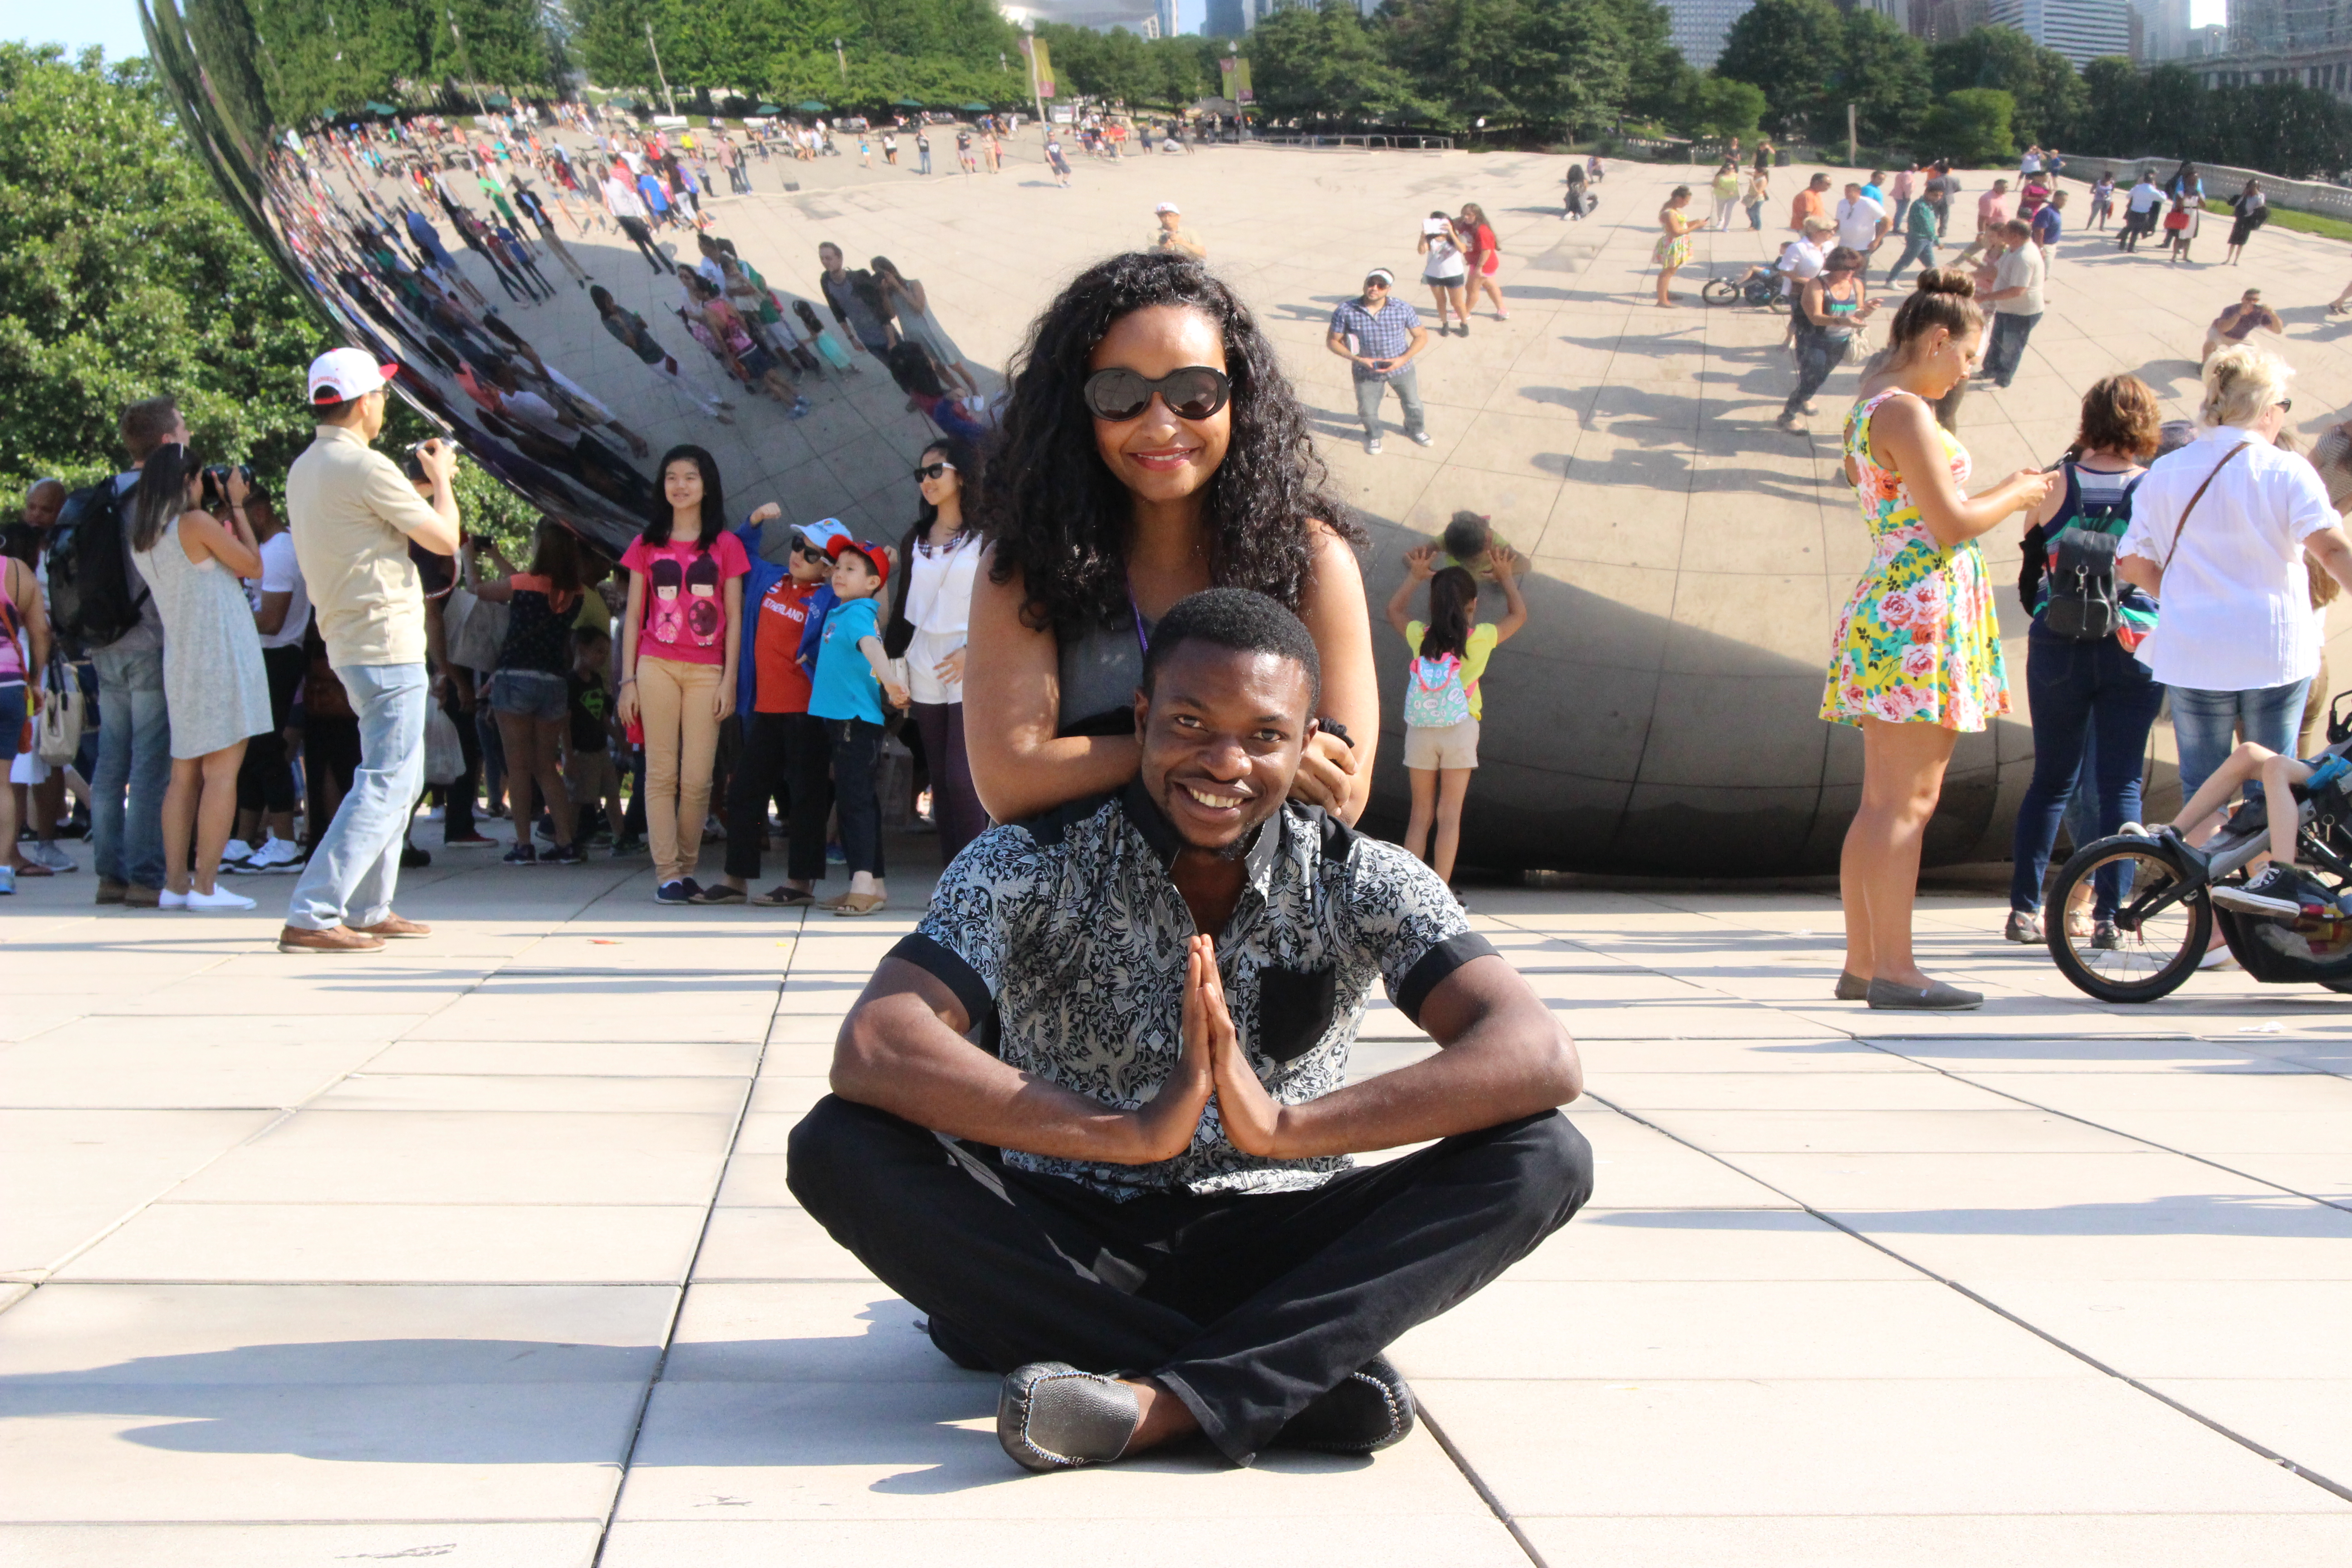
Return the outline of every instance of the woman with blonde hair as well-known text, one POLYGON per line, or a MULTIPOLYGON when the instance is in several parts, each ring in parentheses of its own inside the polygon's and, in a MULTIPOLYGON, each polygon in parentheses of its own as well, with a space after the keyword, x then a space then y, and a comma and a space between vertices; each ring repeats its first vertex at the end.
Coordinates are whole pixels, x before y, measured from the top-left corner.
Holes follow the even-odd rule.
POLYGON ((2139 657, 2168 689, 2183 794, 2194 794, 2233 748, 2236 734, 2277 752, 2292 754, 2306 691, 2319 663, 2320 636, 2311 605, 2305 552, 2340 584, 2352 586, 2352 550, 2318 473, 2308 461, 2275 445, 2292 409, 2289 366, 2271 353, 2241 344, 2218 351, 2204 363, 2199 437, 2155 461, 2136 494, 2132 522, 2117 552, 2117 576, 2163 602, 2162 620, 2140 646, 2139 657))
POLYGON ((1865 751, 1862 799, 1844 842, 1840 872, 1847 950, 1834 994, 1881 1008, 1947 1010, 1979 1006, 1983 996, 1925 976, 1913 955, 1911 919, 1923 838, 1958 734, 1980 731, 2010 707, 1997 621, 1978 538, 2015 512, 2040 505, 2051 486, 2048 475, 2028 468, 1973 499, 1964 493, 1971 465, 1965 448, 1936 421, 1932 405, 1965 378, 1984 333, 1972 280, 1958 270, 1929 268, 1894 317, 1885 351, 1866 373, 1844 432, 1844 468, 1874 542, 1873 559, 1839 619, 1821 716, 1861 729, 1865 751))
MULTIPOLYGON (((2058 469, 2062 479, 2033 511, 2025 539, 2020 599, 2032 614, 2027 650, 2027 684, 2034 743, 2034 771, 2015 822, 2008 940, 2031 943, 2045 940, 2040 912, 2042 880, 2063 816, 2077 848, 2139 817, 2143 755, 2164 689, 2134 654, 2158 622, 2158 605, 2141 591, 2118 584, 2114 628, 2094 637, 2068 577, 2095 563, 2098 535, 2111 541, 2128 531, 2137 489, 2159 442, 2162 415, 2153 389, 2127 374, 2100 380, 2083 397, 2078 434, 2058 469)), ((2066 913, 2069 935, 2112 939, 2116 889, 2103 877, 2091 910, 2066 913)))

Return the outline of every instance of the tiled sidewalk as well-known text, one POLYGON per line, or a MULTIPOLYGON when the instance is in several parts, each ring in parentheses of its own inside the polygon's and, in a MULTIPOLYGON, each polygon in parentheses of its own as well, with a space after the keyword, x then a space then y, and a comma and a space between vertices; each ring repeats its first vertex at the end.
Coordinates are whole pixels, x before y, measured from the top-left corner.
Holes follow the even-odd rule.
MULTIPOLYGON (((2071 994, 2038 952, 2001 945, 1990 900, 1932 897, 1922 906, 1930 965, 1993 992, 1981 1014, 1899 1021, 1822 1000, 1836 957, 1826 896, 1474 892, 1471 909, 1578 1035, 1592 1091, 1573 1111, 1601 1160, 1594 1206, 1507 1278, 1398 1347, 1433 1422, 1370 1462, 1283 1455, 1240 1473, 1188 1452, 1072 1476, 1024 1477, 992 1441, 993 1384, 946 1364, 898 1302, 793 1207, 782 1182, 784 1135, 822 1086, 836 1019, 912 910, 859 924, 745 910, 656 910, 634 866, 515 873, 485 851, 443 852, 402 899, 437 934, 365 959, 282 958, 267 945, 276 921, 89 912, 85 878, 26 884, 0 930, 0 1563, 264 1567, 417 1557, 519 1568, 747 1563, 1189 1564, 1234 1550, 1300 1565, 1511 1564, 2340 1563, 2352 1556, 2352 1505, 2326 1483, 2351 1479, 2352 1061, 2336 997, 2206 975, 2154 1009, 2102 1009, 2071 994)), ((1359 1070, 1386 1070, 1429 1047, 1384 1005, 1368 1021, 1359 1070)))

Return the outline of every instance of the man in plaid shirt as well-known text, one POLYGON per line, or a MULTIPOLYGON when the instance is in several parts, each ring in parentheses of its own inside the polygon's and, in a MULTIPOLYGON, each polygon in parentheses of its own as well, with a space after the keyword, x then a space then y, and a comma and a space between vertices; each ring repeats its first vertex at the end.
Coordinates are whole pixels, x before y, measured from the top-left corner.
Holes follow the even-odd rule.
POLYGON ((1431 445, 1412 362, 1427 346, 1427 333, 1411 303, 1391 298, 1394 276, 1385 268, 1374 268, 1367 275, 1360 299, 1341 303, 1333 313, 1327 344, 1330 351, 1350 361, 1367 454, 1378 455, 1382 447, 1380 413, 1384 388, 1392 387, 1398 395, 1407 435, 1420 446, 1431 445))

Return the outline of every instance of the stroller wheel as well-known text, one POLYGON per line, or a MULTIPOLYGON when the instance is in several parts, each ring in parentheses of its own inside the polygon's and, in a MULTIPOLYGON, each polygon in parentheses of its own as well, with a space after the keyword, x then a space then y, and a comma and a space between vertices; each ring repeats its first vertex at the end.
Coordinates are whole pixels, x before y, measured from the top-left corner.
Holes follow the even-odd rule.
POLYGON ((1728 279, 1715 279, 1706 282, 1700 290, 1702 299, 1710 305, 1731 304, 1739 298, 1739 289, 1728 279))

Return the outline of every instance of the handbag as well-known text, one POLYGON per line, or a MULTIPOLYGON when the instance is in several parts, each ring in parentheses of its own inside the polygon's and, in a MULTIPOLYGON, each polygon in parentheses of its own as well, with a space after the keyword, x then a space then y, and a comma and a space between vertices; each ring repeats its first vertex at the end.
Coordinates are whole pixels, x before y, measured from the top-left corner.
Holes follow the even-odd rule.
POLYGON ((43 706, 37 721, 36 751, 40 762, 53 767, 71 764, 78 754, 86 725, 89 700, 59 655, 54 649, 42 677, 43 706))
POLYGON ((2190 216, 2189 209, 2184 206, 2168 212, 2163 220, 2163 226, 2168 230, 2176 232, 2185 230, 2189 226, 2190 216))
POLYGON ((2225 467, 2251 445, 2252 441, 2242 441, 2220 461, 2199 487, 2183 510, 2159 571, 2168 571, 2170 563, 2177 552, 2187 522, 2207 489, 2225 467))
POLYGON ((428 784, 446 785, 456 783, 464 773, 464 761, 461 742, 453 720, 437 701, 428 705, 425 732, 424 777, 428 784))

